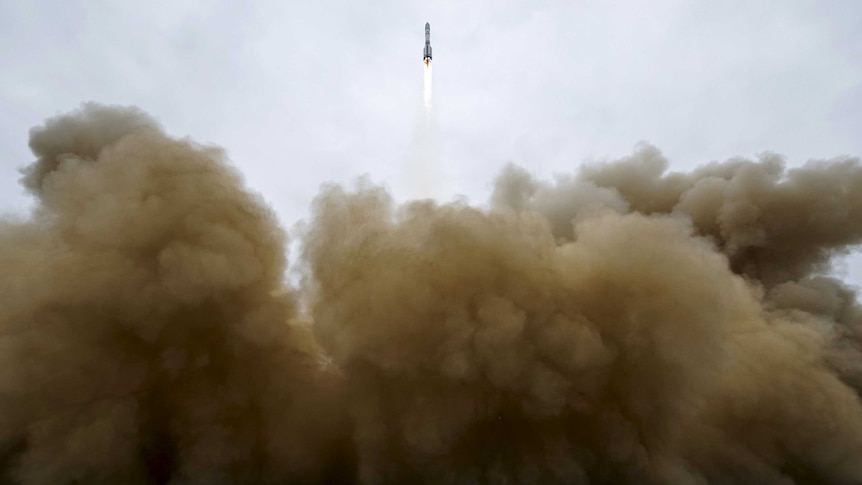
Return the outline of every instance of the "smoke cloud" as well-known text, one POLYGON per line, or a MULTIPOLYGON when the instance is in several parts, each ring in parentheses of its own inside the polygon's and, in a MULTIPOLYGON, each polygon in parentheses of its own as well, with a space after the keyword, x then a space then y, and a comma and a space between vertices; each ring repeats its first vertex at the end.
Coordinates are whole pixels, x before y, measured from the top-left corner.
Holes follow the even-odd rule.
POLYGON ((324 186, 301 237, 303 286, 291 289, 285 281, 287 239, 271 210, 243 182, 219 149, 168 137, 152 118, 136 109, 88 105, 32 129, 30 144, 37 158, 21 180, 39 202, 28 218, 0 222, 0 469, 7 483, 675 483, 860 483, 862 473, 862 312, 853 289, 827 274, 831 258, 851 250, 862 239, 862 169, 857 158, 817 161, 788 171, 778 155, 708 164, 689 173, 667 173, 668 163, 657 149, 644 145, 622 160, 590 165, 548 183, 510 165, 497 178, 490 209, 422 201, 397 205, 384 189, 360 181, 355 187, 324 186))
POLYGON ((38 197, 38 206, 28 221, 4 221, 0 230, 0 286, 3 304, 0 308, 0 434, 6 480, 13 483, 231 483, 263 481, 270 476, 325 476, 327 455, 340 438, 335 381, 319 372, 319 354, 306 326, 297 322, 295 295, 281 284, 286 262, 285 236, 271 210, 246 188, 218 149, 168 138, 151 118, 138 110, 89 105, 77 112, 51 119, 31 131, 31 147, 39 159, 25 170, 24 184, 38 197))

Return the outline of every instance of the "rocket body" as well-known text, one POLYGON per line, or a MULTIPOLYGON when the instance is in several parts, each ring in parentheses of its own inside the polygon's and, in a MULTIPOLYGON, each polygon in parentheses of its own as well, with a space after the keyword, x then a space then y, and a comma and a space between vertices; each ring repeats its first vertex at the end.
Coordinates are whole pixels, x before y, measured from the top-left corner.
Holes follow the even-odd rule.
POLYGON ((430 23, 426 22, 425 27, 425 45, 423 51, 423 61, 427 63, 432 59, 432 49, 430 43, 430 23))

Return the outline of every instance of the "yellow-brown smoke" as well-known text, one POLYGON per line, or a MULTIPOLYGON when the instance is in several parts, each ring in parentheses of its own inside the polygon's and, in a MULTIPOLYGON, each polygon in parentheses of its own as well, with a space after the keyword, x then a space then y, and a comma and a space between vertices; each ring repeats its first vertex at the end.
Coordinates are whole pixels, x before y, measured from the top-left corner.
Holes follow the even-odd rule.
POLYGON ((862 169, 856 159, 825 160, 786 172, 779 157, 709 164, 688 174, 667 174, 663 155, 647 145, 621 161, 591 166, 549 184, 511 166, 498 177, 491 210, 426 201, 397 206, 379 186, 324 187, 303 236, 301 264, 307 275, 302 292, 285 286, 285 235, 264 203, 249 191, 218 150, 168 138, 150 117, 134 109, 88 105, 31 131, 31 147, 39 159, 26 169, 24 182, 40 203, 26 220, 5 220, 0 227, 0 431, 0 461, 6 480, 12 483, 854 483, 862 482, 862 353, 862 315, 853 290, 821 274, 831 256, 859 243, 862 232, 862 169))
POLYGON ((306 327, 295 322, 295 295, 283 286, 285 236, 271 210, 244 187, 240 175, 227 164, 220 150, 168 138, 151 118, 138 110, 87 105, 81 111, 51 119, 31 132, 30 146, 39 159, 27 168, 24 183, 38 197, 38 206, 29 220, 3 222, 0 231, 0 333, 0 435, 6 479, 13 483, 220 483, 250 483, 269 476, 326 476, 328 450, 338 449, 338 414, 332 379, 319 371, 319 353, 306 327))

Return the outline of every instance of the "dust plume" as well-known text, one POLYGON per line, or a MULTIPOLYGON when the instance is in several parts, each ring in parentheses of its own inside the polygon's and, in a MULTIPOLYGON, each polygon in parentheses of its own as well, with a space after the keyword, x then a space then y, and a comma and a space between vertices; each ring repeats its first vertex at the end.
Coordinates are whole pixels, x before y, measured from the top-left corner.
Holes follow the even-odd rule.
MULTIPOLYGON (((555 239, 548 220, 538 212, 502 210, 489 213, 465 206, 419 203, 397 208, 380 189, 327 189, 316 204, 316 224, 306 248, 316 287, 313 319, 320 342, 348 378, 362 483, 787 483, 820 480, 830 483, 855 483, 862 479, 862 408, 857 394, 829 363, 831 338, 838 338, 828 315, 847 310, 847 294, 817 305, 818 285, 805 282, 786 288, 771 307, 758 283, 731 272, 726 257, 684 217, 597 209, 602 200, 619 209, 621 201, 594 187, 597 197, 583 218, 574 222, 568 242, 555 239), (809 291, 809 309, 793 302, 793 293, 809 291)), ((858 363, 858 352, 844 354, 845 359, 858 363)))
POLYGON ((827 269, 830 257, 862 242, 862 172, 857 158, 811 161, 801 168, 785 170, 783 158, 774 154, 763 154, 757 162, 740 158, 721 163, 710 163, 689 173, 666 173, 668 162, 656 148, 643 144, 630 156, 614 162, 583 167, 577 176, 562 176, 553 184, 537 182, 521 170, 511 166, 500 178, 493 198, 497 205, 540 211, 552 221, 555 236, 571 239, 572 233, 571 220, 596 207, 606 207, 619 212, 636 212, 644 214, 680 214, 692 220, 699 234, 710 237, 728 257, 735 271, 769 285, 795 279, 827 269))
POLYGON ((38 207, 29 219, 0 224, 0 361, 0 448, 5 480, 11 483, 264 483, 269 476, 324 477, 333 471, 324 460, 338 445, 338 413, 333 411, 335 382, 319 371, 319 353, 306 327, 296 322, 295 296, 281 284, 285 261, 285 236, 271 210, 244 186, 238 173, 227 165, 220 150, 166 137, 155 121, 137 109, 87 105, 77 112, 57 117, 32 130, 30 145, 39 160, 25 169, 24 183, 38 198, 38 207))
POLYGON ((30 133, 36 159, 22 179, 39 203, 28 219, 0 221, 0 359, 0 469, 8 483, 529 483, 634 484, 859 483, 862 479, 862 314, 854 290, 826 274, 831 257, 859 245, 862 171, 857 159, 835 159, 786 171, 778 155, 706 165, 689 173, 666 173, 667 162, 657 149, 645 145, 623 160, 591 165, 547 183, 512 165, 498 176, 490 210, 427 200, 398 205, 384 189, 361 181, 353 188, 324 185, 301 236, 301 288, 284 283, 286 236, 265 204, 249 190, 218 149, 168 137, 150 117, 135 109, 87 105, 77 112, 51 119, 30 133))

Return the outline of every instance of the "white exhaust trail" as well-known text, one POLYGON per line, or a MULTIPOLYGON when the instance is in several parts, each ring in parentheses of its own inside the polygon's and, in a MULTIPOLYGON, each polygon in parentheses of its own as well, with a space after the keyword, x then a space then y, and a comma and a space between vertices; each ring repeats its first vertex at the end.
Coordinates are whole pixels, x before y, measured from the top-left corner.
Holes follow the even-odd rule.
POLYGON ((432 71, 430 59, 425 61, 424 81, 423 96, 424 104, 426 112, 430 112, 432 105, 432 71))

